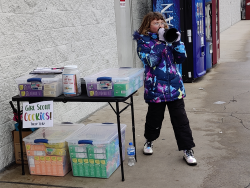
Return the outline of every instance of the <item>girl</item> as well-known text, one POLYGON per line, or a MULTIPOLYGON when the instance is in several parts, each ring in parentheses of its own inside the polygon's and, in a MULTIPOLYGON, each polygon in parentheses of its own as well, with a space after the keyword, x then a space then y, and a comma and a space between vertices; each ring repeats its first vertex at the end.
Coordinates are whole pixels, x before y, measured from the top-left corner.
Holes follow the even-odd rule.
POLYGON ((145 76, 144 83, 144 98, 146 103, 148 103, 148 111, 146 117, 145 130, 144 134, 146 141, 142 152, 146 155, 151 155, 153 152, 153 141, 159 137, 166 106, 168 107, 169 112, 178 147, 179 150, 183 150, 184 154, 183 158, 188 165, 196 165, 197 161, 194 157, 194 153, 192 149, 195 145, 193 141, 192 132, 189 125, 189 121, 187 117, 183 98, 186 96, 182 78, 175 64, 181 64, 186 58, 186 53, 184 44, 180 40, 180 33, 177 32, 178 36, 177 40, 171 44, 166 42, 163 36, 165 31, 168 27, 162 14, 155 12, 150 12, 145 16, 139 29, 139 30, 134 33, 134 38, 137 42, 137 53, 144 65, 145 70, 144 75, 145 76))

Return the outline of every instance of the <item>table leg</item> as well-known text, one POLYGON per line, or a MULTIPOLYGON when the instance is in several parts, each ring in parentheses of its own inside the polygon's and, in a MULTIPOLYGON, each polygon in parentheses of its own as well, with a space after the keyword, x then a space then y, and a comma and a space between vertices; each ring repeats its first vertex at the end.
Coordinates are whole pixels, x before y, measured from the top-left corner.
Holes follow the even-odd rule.
POLYGON ((133 144, 135 148, 135 157, 136 163, 137 161, 136 152, 137 154, 136 149, 136 145, 135 132, 135 128, 134 117, 134 113, 133 100, 133 96, 130 97, 131 101, 131 111, 132 121, 132 125, 133 139, 133 144))
POLYGON ((120 103, 116 102, 116 110, 117 120, 118 134, 119 144, 120 160, 121 165, 122 181, 126 180, 124 178, 123 160, 122 149, 121 131, 120 128, 120 119, 119 108, 119 104, 120 103))
POLYGON ((18 118, 19 136, 19 139, 21 154, 22 170, 22 175, 25 175, 24 166, 23 152, 22 139, 22 128, 21 121, 20 106, 20 101, 17 101, 18 118))

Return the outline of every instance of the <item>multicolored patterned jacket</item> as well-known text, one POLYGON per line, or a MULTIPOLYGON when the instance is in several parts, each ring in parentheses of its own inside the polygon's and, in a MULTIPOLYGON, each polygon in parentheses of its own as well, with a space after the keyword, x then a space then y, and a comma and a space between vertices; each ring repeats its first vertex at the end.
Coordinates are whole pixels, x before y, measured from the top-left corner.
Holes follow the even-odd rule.
POLYGON ((166 44, 165 42, 159 41, 157 33, 148 33, 148 35, 141 35, 136 31, 133 36, 135 41, 137 39, 137 52, 139 57, 143 63, 145 68, 144 77, 145 75, 144 84, 144 98, 147 103, 158 103, 163 102, 172 101, 183 98, 186 96, 184 87, 181 75, 177 69, 176 64, 182 63, 186 58, 186 54, 185 47, 183 43, 179 41, 172 44, 166 44))

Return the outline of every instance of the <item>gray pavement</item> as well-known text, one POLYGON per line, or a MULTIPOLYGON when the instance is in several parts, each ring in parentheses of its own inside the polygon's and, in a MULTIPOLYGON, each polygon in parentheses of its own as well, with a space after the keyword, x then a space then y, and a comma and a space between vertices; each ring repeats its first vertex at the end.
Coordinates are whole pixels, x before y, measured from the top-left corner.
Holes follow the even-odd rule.
MULTIPOLYGON (((182 158, 182 152, 178 150, 167 110, 160 137, 154 143, 154 154, 151 156, 146 156, 142 154, 142 148, 145 140, 143 136, 145 119, 147 107, 143 99, 143 87, 139 90, 138 95, 134 97, 136 133, 137 155, 138 161, 135 166, 131 167, 127 166, 127 157, 124 162, 125 182, 121 182, 121 169, 119 168, 113 173, 109 179, 86 178, 80 177, 73 177, 71 171, 64 177, 37 176, 29 175, 28 169, 25 165, 26 176, 21 176, 21 165, 12 165, 0 174, 0 186, 21 188, 26 187, 70 187, 99 188, 109 187, 123 188, 121 187, 142 188, 146 187, 155 188, 159 188, 163 187, 172 188, 245 188, 250 187, 250 117, 250 48, 250 21, 240 21, 232 27, 221 33, 221 57, 219 63, 204 76, 196 80, 192 83, 185 83, 187 96, 185 100, 187 114, 189 118, 196 147, 193 149, 199 165, 192 167, 186 165, 182 158), (223 101, 223 104, 213 104, 218 101, 223 101)), ((106 106, 83 121, 84 124, 96 122, 116 122, 116 117, 111 108, 106 106)), ((121 122, 127 125, 126 134, 126 146, 132 140, 131 117, 130 110, 126 110, 121 115, 121 122)))

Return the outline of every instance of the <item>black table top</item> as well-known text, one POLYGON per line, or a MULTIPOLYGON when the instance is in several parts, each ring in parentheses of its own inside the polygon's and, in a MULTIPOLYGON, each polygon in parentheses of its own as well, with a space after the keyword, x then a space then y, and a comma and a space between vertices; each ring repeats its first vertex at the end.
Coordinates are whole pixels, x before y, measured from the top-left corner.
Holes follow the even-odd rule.
POLYGON ((127 100, 129 98, 135 93, 138 91, 136 91, 130 95, 126 97, 88 97, 88 95, 87 94, 83 94, 79 96, 73 97, 66 97, 63 95, 61 95, 57 97, 21 97, 18 95, 12 97, 12 101, 27 101, 33 103, 42 101, 46 101, 63 102, 100 102, 123 102, 127 100))

